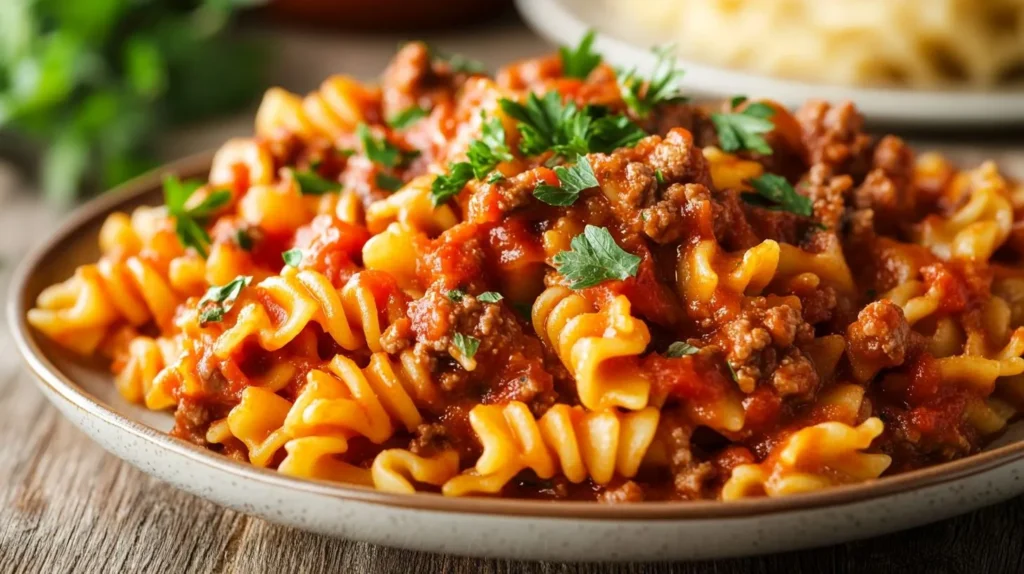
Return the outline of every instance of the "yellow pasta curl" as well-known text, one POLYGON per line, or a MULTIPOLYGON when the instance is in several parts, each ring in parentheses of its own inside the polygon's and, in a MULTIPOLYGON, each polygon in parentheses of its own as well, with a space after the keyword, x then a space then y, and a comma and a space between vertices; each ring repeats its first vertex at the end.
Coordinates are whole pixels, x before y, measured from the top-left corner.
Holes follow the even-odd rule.
POLYGON ((474 468, 446 482, 441 491, 448 496, 459 496, 475 493, 496 493, 520 471, 530 468, 543 480, 560 471, 571 482, 578 483, 590 477, 596 484, 607 484, 616 475, 629 478, 635 476, 656 433, 661 412, 652 406, 629 414, 608 410, 592 412, 562 404, 555 405, 538 420, 522 402, 511 402, 504 405, 478 405, 470 411, 470 423, 484 449, 474 468))
POLYGON ((254 337, 265 350, 277 350, 289 343, 310 323, 316 323, 344 349, 354 350, 367 346, 373 351, 379 351, 382 328, 379 320, 377 304, 370 289, 361 283, 357 273, 339 292, 323 274, 308 270, 299 271, 292 267, 286 267, 279 276, 267 277, 256 286, 285 311, 279 319, 257 301, 251 301, 242 307, 234 324, 220 335, 214 346, 216 356, 229 357, 250 336, 254 337))
POLYGON ((644 352, 650 340, 650 334, 644 322, 631 316, 629 299, 619 295, 604 309, 597 311, 581 296, 564 287, 556 286, 543 291, 532 306, 532 320, 535 331, 545 343, 553 348, 570 373, 575 377, 580 401, 586 408, 594 410, 616 406, 637 411, 648 405, 651 383, 635 362, 611 361, 615 359, 638 356, 644 352))
POLYGON ((800 429, 794 433, 779 446, 779 452, 760 464, 748 464, 737 466, 723 488, 721 495, 723 500, 733 500, 746 497, 764 495, 774 497, 813 491, 838 484, 866 481, 880 476, 892 462, 888 455, 862 452, 882 433, 884 426, 879 418, 869 418, 856 427, 839 422, 831 421, 800 429))
POLYGON ((336 356, 328 365, 329 372, 314 370, 307 375, 307 380, 283 426, 290 436, 296 437, 326 434, 332 436, 364 436, 375 443, 382 443, 395 433, 395 421, 408 431, 412 431, 424 421, 416 404, 428 404, 434 400, 437 392, 426 368, 418 362, 411 351, 406 351, 396 363, 384 353, 374 353, 366 369, 361 369, 351 360, 341 355, 336 356))
POLYGON ((780 246, 776 241, 766 240, 741 254, 731 254, 723 252, 716 241, 710 239, 700 241, 686 248, 679 262, 678 275, 680 279, 679 294, 686 300, 709 302, 719 287, 734 293, 744 294, 758 294, 774 277, 779 264, 780 246))
POLYGON ((266 92, 257 112, 255 124, 256 134, 265 137, 272 137, 282 132, 295 134, 306 140, 325 139, 332 142, 339 137, 352 132, 359 123, 367 121, 364 110, 379 99, 379 91, 363 85, 349 76, 335 75, 324 81, 319 89, 302 98, 279 88, 272 88, 266 92))
POLYGON ((988 161, 980 167, 960 176, 967 178, 969 183, 964 184, 970 199, 948 218, 933 214, 926 217, 917 228, 918 242, 930 248, 933 253, 944 259, 958 258, 982 261, 988 260, 1000 245, 1004 243, 1009 235, 1014 219, 1013 209, 1009 197, 1009 189, 1004 179, 1000 176, 994 163, 988 161))
POLYGON ((374 486, 377 490, 400 493, 413 493, 417 490, 411 481, 440 486, 459 473, 459 456, 453 451, 444 451, 430 458, 419 456, 405 449, 388 449, 378 454, 374 459, 371 471, 374 486))

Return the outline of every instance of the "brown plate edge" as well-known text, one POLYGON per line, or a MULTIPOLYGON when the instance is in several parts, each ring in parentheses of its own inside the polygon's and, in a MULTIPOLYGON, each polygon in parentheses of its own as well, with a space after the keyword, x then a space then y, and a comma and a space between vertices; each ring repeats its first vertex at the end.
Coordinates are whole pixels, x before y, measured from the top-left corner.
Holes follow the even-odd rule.
POLYGON ((38 345, 25 317, 34 299, 27 291, 29 279, 54 248, 86 224, 159 187, 162 175, 169 172, 196 176, 209 168, 212 151, 183 158, 142 175, 79 207, 62 223, 51 237, 28 253, 14 273, 7 303, 7 314, 15 344, 38 382, 75 407, 159 447, 171 450, 194 461, 243 478, 339 499, 426 511, 572 519, 618 519, 627 520, 736 518, 837 506, 888 496, 956 480, 1014 462, 1024 457, 1024 440, 951 462, 857 484, 833 487, 825 490, 779 498, 754 498, 731 502, 711 501, 637 503, 628 505, 606 505, 589 502, 520 500, 475 497, 451 498, 431 493, 403 494, 381 492, 365 487, 289 477, 276 472, 235 461, 159 431, 113 411, 57 369, 38 345))

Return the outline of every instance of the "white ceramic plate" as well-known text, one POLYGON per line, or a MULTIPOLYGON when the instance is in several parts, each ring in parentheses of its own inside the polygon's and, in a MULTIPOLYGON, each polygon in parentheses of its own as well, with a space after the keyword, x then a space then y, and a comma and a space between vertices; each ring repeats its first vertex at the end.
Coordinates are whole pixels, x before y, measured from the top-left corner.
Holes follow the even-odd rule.
POLYGON ((366 488, 299 479, 239 463, 166 434, 173 421, 168 413, 155 413, 126 403, 117 395, 105 365, 75 357, 51 344, 28 327, 24 316, 42 287, 71 275, 74 267, 97 258, 97 232, 107 213, 160 202, 161 174, 171 171, 187 178, 208 173, 210 154, 180 161, 134 181, 83 206, 46 243, 28 255, 15 275, 7 310, 15 341, 47 398, 71 421, 110 452, 138 468, 181 489, 245 513, 305 530, 411 549, 506 558, 583 561, 695 559, 765 553, 841 542, 898 530, 945 518, 1024 493, 1024 423, 1018 423, 989 451, 958 461, 881 480, 780 499, 751 499, 727 504, 714 501, 646 503, 616 506, 577 502, 549 502, 477 498, 452 499, 433 494, 385 494, 366 488))
MULTIPOLYGON (((1024 124, 1024 88, 987 91, 877 89, 817 84, 771 77, 679 59, 677 64, 687 72, 679 82, 686 92, 697 96, 728 97, 738 94, 774 99, 790 107, 797 107, 810 98, 834 101, 852 100, 871 121, 922 127, 1005 126, 1009 124, 1024 124)), ((601 5, 609 1, 623 2, 629 0, 516 0, 519 10, 529 25, 548 40, 565 45, 575 45, 589 28, 598 30, 594 48, 614 65, 629 68, 635 66, 642 71, 650 71, 655 59, 649 48, 663 42, 642 30, 628 30, 614 22, 601 21, 608 18, 601 5)))

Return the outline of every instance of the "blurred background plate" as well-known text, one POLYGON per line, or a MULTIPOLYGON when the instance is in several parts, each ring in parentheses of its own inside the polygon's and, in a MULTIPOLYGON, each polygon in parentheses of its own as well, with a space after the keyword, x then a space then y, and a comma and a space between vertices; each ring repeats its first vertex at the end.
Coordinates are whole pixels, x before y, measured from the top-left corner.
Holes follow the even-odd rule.
MULTIPOLYGON (((727 97, 738 94, 774 99, 790 107, 797 107, 810 98, 834 101, 852 100, 871 122, 918 128, 1006 127, 1024 125, 1024 88, 1004 88, 987 91, 950 89, 946 90, 887 88, 868 88, 821 84, 778 78, 704 64, 679 57, 678 66, 686 71, 679 84, 692 96, 727 97)), ((594 48, 616 67, 634 67, 649 73, 656 59, 649 48, 662 44, 664 39, 647 30, 631 29, 609 20, 614 11, 606 9, 608 0, 515 0, 524 19, 537 32, 549 40, 565 45, 575 45, 589 28, 598 31, 594 48)))

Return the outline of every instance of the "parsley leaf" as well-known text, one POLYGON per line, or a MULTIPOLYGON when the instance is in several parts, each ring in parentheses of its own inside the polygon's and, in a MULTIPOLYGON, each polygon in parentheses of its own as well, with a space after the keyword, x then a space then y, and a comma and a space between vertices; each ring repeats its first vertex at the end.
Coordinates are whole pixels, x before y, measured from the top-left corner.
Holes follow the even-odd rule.
POLYGON ((563 276, 570 280, 572 289, 580 289, 594 286, 604 281, 616 279, 620 280, 635 276, 638 270, 641 258, 625 251, 616 244, 610 233, 606 228, 587 225, 583 234, 577 236, 571 240, 571 250, 561 252, 555 255, 554 262, 563 276))
POLYGON ((641 139, 647 136, 646 132, 624 115, 608 115, 599 118, 593 122, 588 136, 589 144, 588 152, 610 153, 616 149, 624 147, 632 147, 641 139))
POLYGON ((505 113, 518 121, 517 128, 521 136, 519 148, 524 155, 538 155, 550 150, 569 158, 592 152, 608 153, 619 147, 631 146, 646 135, 641 128, 622 115, 608 115, 606 108, 599 106, 587 106, 581 109, 573 101, 563 105, 559 93, 552 91, 539 97, 534 93, 529 94, 524 104, 507 99, 500 100, 499 104, 505 113))
POLYGON ((229 311, 244 287, 249 285, 252 280, 252 276, 239 276, 223 286, 211 286, 197 304, 200 310, 199 316, 200 326, 210 322, 217 322, 223 320, 224 315, 229 311))
POLYGON ((743 95, 737 95, 730 98, 730 109, 735 109, 748 100, 747 96, 743 95))
POLYGON ((394 192, 400 189, 404 184, 403 180, 396 176, 381 172, 379 172, 374 175, 375 183, 377 188, 391 192, 394 192))
POLYGON ((722 150, 729 152, 743 150, 749 150, 764 154, 772 154, 772 149, 761 135, 772 131, 775 125, 769 118, 774 115, 774 109, 766 104, 758 102, 747 105, 741 112, 719 113, 711 113, 711 119, 718 133, 722 150))
POLYGON ((182 181, 174 175, 169 175, 164 178, 163 186, 165 202, 169 214, 174 217, 176 234, 183 247, 191 247, 202 256, 206 257, 211 238, 203 226, 204 220, 229 202, 231 198, 231 191, 222 189, 211 191, 201 203, 191 208, 186 207, 186 203, 201 186, 199 181, 182 181))
POLYGON ((481 61, 469 58, 457 53, 449 53, 441 52, 431 48, 431 52, 434 59, 448 64, 452 73, 482 74, 486 73, 486 66, 481 61))
POLYGON ((244 251, 251 251, 253 247, 253 240, 246 229, 242 228, 236 228, 233 238, 236 244, 244 251))
POLYGON ((455 346, 466 360, 470 360, 475 356, 480 344, 480 340, 474 337, 456 332, 453 337, 453 343, 455 346))
POLYGON ((498 182, 506 177, 501 173, 496 171, 490 174, 486 179, 486 183, 492 184, 498 182))
POLYGON ((482 179, 489 173, 502 161, 510 161, 514 159, 506 143, 506 135, 500 118, 495 117, 487 121, 482 116, 481 131, 481 137, 471 142, 467 151, 467 156, 476 178, 482 179))
POLYGON ((299 248, 293 248, 282 253, 282 258, 286 265, 297 268, 301 264, 303 257, 303 251, 299 248))
POLYGON ((589 30, 581 39, 575 50, 562 46, 559 51, 561 59, 563 75, 567 77, 585 79, 602 61, 601 55, 592 50, 595 34, 595 30, 589 30))
POLYGON ((298 186, 301 194, 317 196, 328 193, 340 191, 342 186, 339 182, 326 179, 312 170, 301 170, 291 169, 291 175, 298 186))
POLYGON ((617 75, 622 100, 640 117, 645 117, 659 104, 682 102, 688 99, 679 92, 678 82, 685 72, 676 68, 676 59, 670 54, 672 46, 653 49, 657 59, 650 79, 645 81, 640 78, 636 68, 621 72, 617 75))
MULTIPOLYGON (((482 179, 495 169, 500 162, 513 160, 514 158, 506 143, 506 136, 500 118, 485 119, 481 113, 481 137, 471 142, 467 151, 468 161, 449 164, 447 174, 437 176, 431 185, 431 198, 433 205, 437 207, 460 192, 471 179, 482 179)), ((497 181, 493 175, 488 180, 488 184, 497 181)), ((497 174, 499 180, 502 174, 497 174)))
POLYGON ((725 363, 728 370, 733 381, 739 382, 738 381, 737 374, 733 367, 732 366, 727 360, 725 363))
POLYGON ((747 193, 741 194, 741 199, 750 204, 776 211, 787 211, 800 215, 810 217, 813 213, 813 204, 810 199, 799 194, 784 177, 769 172, 761 176, 748 180, 751 186, 755 190, 756 194, 747 193))
POLYGON ((550 205, 561 206, 573 205, 583 190, 599 186, 598 182, 587 157, 581 155, 579 161, 570 167, 558 166, 554 168, 561 185, 557 187, 545 184, 537 185, 534 191, 534 196, 539 200, 550 205))
POLYGON ((455 302, 461 302, 464 297, 465 297, 466 293, 459 289, 452 289, 447 292, 446 296, 450 301, 455 302))
POLYGON ((384 138, 376 139, 371 132, 368 126, 364 123, 360 123, 356 129, 356 134, 361 143, 364 153, 368 159, 373 162, 388 167, 397 167, 403 159, 403 155, 399 149, 384 138))
POLYGON ((517 127, 522 137, 520 144, 520 150, 527 155, 537 155, 551 149, 555 146, 559 128, 576 108, 575 104, 571 103, 567 106, 563 106, 558 91, 549 91, 541 98, 531 91, 524 105, 504 98, 498 102, 503 112, 520 122, 517 127))
POLYGON ((428 115, 428 110, 417 106, 411 106, 393 116, 387 120, 388 125, 394 129, 405 129, 428 115))
POLYGON ((668 358, 678 358, 698 353, 700 349, 697 347, 684 342, 678 341, 670 344, 665 353, 664 356, 668 358))
POLYGON ((495 292, 488 291, 482 293, 476 297, 477 300, 482 302, 489 303, 496 303, 502 300, 504 296, 499 293, 495 292))
POLYGON ((460 162, 449 165, 449 173, 440 175, 433 180, 431 188, 431 200, 434 207, 439 206, 449 199, 459 194, 466 185, 474 177, 472 165, 467 162, 460 162))

